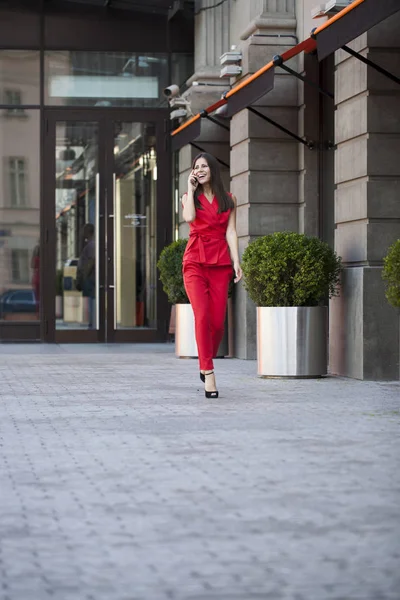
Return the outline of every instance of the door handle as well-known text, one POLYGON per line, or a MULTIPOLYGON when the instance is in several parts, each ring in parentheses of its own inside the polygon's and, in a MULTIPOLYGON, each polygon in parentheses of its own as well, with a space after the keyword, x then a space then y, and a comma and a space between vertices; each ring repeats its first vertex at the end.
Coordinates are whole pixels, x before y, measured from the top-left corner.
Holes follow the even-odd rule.
POLYGON ((100 191, 100 174, 96 172, 95 183, 95 276, 96 280, 95 287, 95 308, 96 330, 99 330, 100 320, 99 302, 100 296, 100 267, 99 263, 100 253, 99 245, 100 235, 99 229, 100 221, 100 215, 99 211, 100 207, 99 197, 100 191))
POLYGON ((114 320, 114 330, 118 329, 117 328, 117 297, 116 293, 117 277, 117 258, 116 253, 117 249, 116 238, 116 220, 114 216, 116 213, 116 173, 113 173, 113 213, 109 215, 109 218, 113 218, 113 270, 114 284, 109 287, 114 290, 113 298, 114 320))

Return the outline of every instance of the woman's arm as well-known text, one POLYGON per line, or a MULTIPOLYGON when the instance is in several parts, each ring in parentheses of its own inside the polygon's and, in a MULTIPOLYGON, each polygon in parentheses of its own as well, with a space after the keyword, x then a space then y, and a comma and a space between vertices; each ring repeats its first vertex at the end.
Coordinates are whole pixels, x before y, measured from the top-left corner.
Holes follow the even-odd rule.
POLYGON ((183 218, 186 222, 190 223, 194 221, 196 217, 196 210, 194 202, 194 193, 198 185, 198 182, 193 173, 192 170, 188 178, 188 192, 184 194, 182 198, 183 212, 183 218))
POLYGON ((236 227, 236 212, 237 202, 236 197, 232 195, 232 198, 234 202, 234 206, 229 217, 226 235, 226 237, 229 248, 235 274, 235 278, 234 282, 237 283, 242 277, 242 271, 240 265, 238 245, 238 241, 236 227))

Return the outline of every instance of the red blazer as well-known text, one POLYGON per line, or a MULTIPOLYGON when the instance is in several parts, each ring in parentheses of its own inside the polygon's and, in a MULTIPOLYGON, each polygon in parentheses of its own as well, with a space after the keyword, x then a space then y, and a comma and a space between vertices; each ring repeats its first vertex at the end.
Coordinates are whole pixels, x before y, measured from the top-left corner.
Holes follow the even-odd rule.
POLYGON ((183 259, 183 262, 193 262, 208 265, 223 266, 232 264, 226 237, 228 222, 231 211, 230 208, 227 212, 218 213, 218 203, 215 196, 211 204, 204 195, 200 193, 199 201, 203 209, 196 209, 196 218, 190 225, 189 240, 187 244, 183 259))

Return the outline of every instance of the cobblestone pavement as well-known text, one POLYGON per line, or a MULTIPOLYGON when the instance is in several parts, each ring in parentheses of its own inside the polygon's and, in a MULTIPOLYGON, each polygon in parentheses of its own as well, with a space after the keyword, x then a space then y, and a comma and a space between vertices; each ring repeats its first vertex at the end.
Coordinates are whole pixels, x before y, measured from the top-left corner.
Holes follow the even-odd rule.
POLYGON ((255 377, 255 362, 227 360, 217 361, 220 400, 205 400, 194 361, 176 360, 170 346, 4 346, 0 346, 0 600, 342 600, 400 600, 400 388, 398 383, 368 383, 342 379, 306 380, 262 380, 255 377))

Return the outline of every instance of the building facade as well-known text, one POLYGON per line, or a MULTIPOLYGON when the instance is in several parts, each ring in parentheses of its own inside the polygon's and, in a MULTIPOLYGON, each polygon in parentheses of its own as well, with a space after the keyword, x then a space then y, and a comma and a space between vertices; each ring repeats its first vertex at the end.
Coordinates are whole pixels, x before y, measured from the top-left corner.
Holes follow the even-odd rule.
MULTIPOLYGON (((238 199, 237 226, 241 253, 253 238, 284 229, 319 236, 337 250, 345 266, 340 296, 330 302, 330 372, 360 379, 397 379, 399 375, 399 330, 397 313, 385 301, 381 262, 390 244, 400 236, 400 92, 399 88, 400 16, 395 1, 352 0, 367 7, 394 6, 390 17, 368 26, 348 46, 396 76, 392 80, 343 50, 328 53, 320 62, 314 52, 300 52, 275 71, 273 89, 227 119, 221 114, 202 121, 200 135, 176 152, 169 151, 170 130, 183 122, 173 116, 163 93, 164 87, 177 83, 189 116, 205 109, 268 63, 272 58, 294 48, 329 17, 311 18, 316 0, 37 0, 0 0, 0 341, 91 342, 146 342, 167 340, 170 309, 158 278, 156 263, 161 250, 174 237, 188 234, 181 216, 179 199, 185 188, 192 159, 201 147, 219 158, 226 184, 238 199), (221 56, 233 49, 241 54, 237 76, 221 77, 221 56), (79 291, 76 286, 78 268, 87 254, 91 257, 85 269, 92 284, 79 291)), ((256 310, 240 283, 233 298, 234 355, 247 360, 256 358, 256 310)))
MULTIPOLYGON (((204 118, 200 134, 193 143, 182 147, 176 160, 176 197, 183 193, 193 158, 200 148, 212 152, 220 159, 226 183, 238 199, 237 226, 241 253, 253 238, 277 231, 290 230, 320 237, 331 245, 343 259, 344 269, 340 296, 330 302, 329 368, 331 373, 361 379, 390 380, 399 378, 399 316, 385 299, 382 277, 383 258, 390 244, 400 237, 400 88, 398 83, 343 50, 338 50, 319 61, 314 53, 300 53, 285 64, 289 69, 275 68, 274 88, 251 105, 234 114, 230 120, 216 117, 224 128, 204 118), (269 121, 261 119, 252 108, 268 117, 269 121), (293 71, 304 76, 306 83, 293 75, 293 71), (290 135, 286 131, 296 134, 302 142, 290 135)), ((317 0, 228 0, 221 2, 202 0, 196 8, 194 70, 184 95, 190 101, 193 114, 205 109, 270 61, 308 37, 311 31, 330 17, 311 18, 317 0), (232 50, 241 51, 240 74, 233 77, 221 77, 221 55, 232 50)), ((350 48, 400 78, 400 13, 393 9, 391 15, 348 43, 350 48)), ((235 356, 245 359, 256 359, 256 310, 240 284, 234 296, 234 322, 235 356)), ((176 230, 181 237, 188 235, 176 202, 176 230)))
POLYGON ((0 341, 91 342, 166 341, 170 309, 157 275, 156 263, 161 250, 172 238, 171 160, 166 143, 166 129, 169 124, 169 110, 163 91, 171 80, 186 81, 193 70, 193 1, 175 3, 165 0, 0 0, 0 341), (79 290, 76 285, 78 269, 84 274, 84 287, 79 290))

